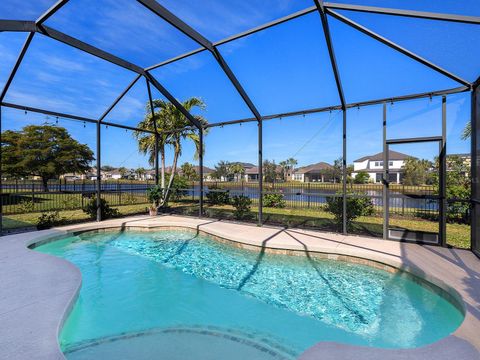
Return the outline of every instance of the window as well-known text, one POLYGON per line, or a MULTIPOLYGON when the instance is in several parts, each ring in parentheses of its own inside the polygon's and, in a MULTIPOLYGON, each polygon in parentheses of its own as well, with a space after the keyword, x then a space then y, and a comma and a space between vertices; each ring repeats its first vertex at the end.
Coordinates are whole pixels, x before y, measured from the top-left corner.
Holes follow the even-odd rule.
POLYGON ((375 163, 375 167, 379 167, 383 166, 383 161, 376 161, 375 163))
POLYGON ((393 161, 389 161, 389 167, 392 167, 393 165, 393 161))

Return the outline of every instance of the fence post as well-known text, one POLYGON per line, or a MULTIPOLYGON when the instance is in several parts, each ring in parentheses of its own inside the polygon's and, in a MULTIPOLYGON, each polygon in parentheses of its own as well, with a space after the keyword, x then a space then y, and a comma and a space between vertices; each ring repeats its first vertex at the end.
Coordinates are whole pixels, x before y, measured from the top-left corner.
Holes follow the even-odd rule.
POLYGON ((35 193, 34 195, 35 189, 34 183, 32 180, 32 190, 31 188, 32 193, 31 195, 33 207, 34 207, 35 203, 35 193))
POLYGON ((118 179, 117 182, 116 189, 118 196, 118 203, 120 206, 121 202, 121 196, 120 183, 120 179, 118 179))
POLYGON ((308 182, 307 185, 307 208, 310 208, 310 182, 308 182))
POLYGON ((85 179, 83 179, 81 189, 81 206, 83 210, 84 208, 84 197, 85 183, 85 179))

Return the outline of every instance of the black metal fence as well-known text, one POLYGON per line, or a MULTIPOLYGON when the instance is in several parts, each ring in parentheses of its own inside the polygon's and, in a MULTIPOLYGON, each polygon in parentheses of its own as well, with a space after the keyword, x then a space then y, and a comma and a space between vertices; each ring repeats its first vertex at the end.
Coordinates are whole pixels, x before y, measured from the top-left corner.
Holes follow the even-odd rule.
MULTIPOLYGON (((84 208, 89 199, 95 195, 96 189, 96 180, 80 180, 78 181, 49 181, 47 192, 40 181, 7 181, 2 184, 2 199, 3 213, 7 215, 12 214, 58 210, 74 210, 84 208)), ((264 196, 268 194, 281 194, 286 208, 319 210, 324 208, 328 199, 342 196, 342 183, 288 183, 264 183, 264 196)), ((399 184, 391 184, 389 190, 389 214, 422 217, 433 219, 438 216, 439 200, 434 186, 407 186, 399 184)), ((154 181, 117 180, 115 181, 102 181, 101 186, 102 196, 113 206, 147 204, 146 190, 154 185, 154 181)), ((258 183, 252 182, 204 182, 204 195, 211 191, 221 191, 228 192, 230 196, 244 195, 250 198, 253 206, 258 205, 259 191, 258 183)), ((347 190, 350 197, 356 197, 360 196, 369 198, 376 213, 381 214, 383 210, 383 188, 381 184, 348 184, 347 190)), ((469 219, 469 206, 464 204, 469 200, 459 199, 449 199, 449 215, 456 219, 469 219)), ((198 182, 191 182, 187 188, 182 189, 183 199, 197 201, 200 194, 200 187, 198 182)))
MULTIPOLYGON (((84 208, 90 199, 96 195, 96 181, 86 180, 81 181, 50 181, 46 190, 40 181, 11 181, 2 183, 2 200, 3 214, 8 215, 24 213, 38 212, 60 210, 75 210, 84 208)), ((151 182, 128 181, 122 180, 120 181, 102 181, 101 185, 102 197, 108 201, 109 205, 116 206, 142 204, 147 204, 146 190, 155 183, 151 182)))

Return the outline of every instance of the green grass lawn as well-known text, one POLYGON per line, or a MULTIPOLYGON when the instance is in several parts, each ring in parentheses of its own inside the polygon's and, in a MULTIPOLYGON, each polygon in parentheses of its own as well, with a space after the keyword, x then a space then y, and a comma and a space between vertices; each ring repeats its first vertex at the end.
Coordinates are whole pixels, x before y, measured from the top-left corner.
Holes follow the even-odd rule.
MULTIPOLYGON (((309 227, 327 231, 338 231, 337 227, 333 219, 333 215, 321 209, 263 208, 264 218, 266 223, 291 227, 309 227)), ((354 223, 352 233, 362 235, 378 237, 382 236, 383 219, 382 215, 377 215, 357 218, 354 223)), ((437 222, 411 217, 405 217, 397 215, 390 218, 390 226, 420 231, 437 232, 438 228, 437 222)), ((452 246, 460 248, 470 248, 470 226, 463 224, 447 224, 447 243, 452 246)), ((12 229, 36 226, 40 212, 11 215, 3 216, 3 229, 12 229)), ((231 205, 219 206, 210 206, 206 203, 205 210, 206 216, 217 218, 233 218, 233 209, 231 205)), ((196 216, 198 212, 198 203, 187 200, 171 204, 172 210, 178 213, 196 216)), ((59 215, 65 219, 65 223, 72 223, 89 221, 88 216, 81 210, 60 210, 59 215)), ((113 206, 124 216, 141 213, 146 213, 147 204, 134 204, 122 206, 113 206)), ((252 206, 252 222, 256 217, 256 207, 252 206)))
MULTIPOLYGON (((321 209, 302 209, 280 208, 263 208, 263 216, 266 223, 291 227, 309 227, 332 232, 338 231, 333 215, 321 209)), ((378 237, 382 237, 383 227, 383 216, 379 214, 371 216, 359 217, 353 224, 352 234, 378 237)), ((436 222, 413 217, 397 215, 390 217, 390 226, 406 229, 429 232, 438 232, 438 223, 436 222)), ((453 224, 447 224, 447 243, 452 246, 460 248, 470 248, 470 226, 463 224, 453 224)), ((229 205, 217 206, 210 206, 206 203, 205 210, 206 215, 215 218, 233 218, 233 207, 229 205)), ((177 212, 195 216, 198 212, 198 204, 192 204, 189 202, 184 202, 171 205, 177 212)), ((251 222, 255 220, 257 212, 255 207, 252 205, 252 216, 251 222)))
MULTIPOLYGON (((6 214, 38 213, 36 212, 55 210, 72 210, 79 209, 90 200, 87 198, 82 198, 82 194, 78 193, 38 193, 33 195, 26 193, 10 194, 10 196, 4 200, 3 210, 6 214)), ((142 193, 131 193, 125 192, 123 193, 103 193, 101 198, 105 198, 113 206, 121 204, 127 205, 146 204, 146 196, 142 193)))
MULTIPOLYGON (((34 213, 28 213, 3 216, 3 229, 9 230, 18 228, 33 227, 37 226, 38 218, 41 214, 41 212, 34 213)), ((68 224, 80 222, 93 221, 88 216, 88 215, 81 210, 64 210, 59 212, 60 217, 65 218, 65 224, 68 224)), ((142 213, 146 214, 148 205, 144 204, 135 204, 137 205, 113 206, 119 211, 121 216, 124 216, 142 213)))

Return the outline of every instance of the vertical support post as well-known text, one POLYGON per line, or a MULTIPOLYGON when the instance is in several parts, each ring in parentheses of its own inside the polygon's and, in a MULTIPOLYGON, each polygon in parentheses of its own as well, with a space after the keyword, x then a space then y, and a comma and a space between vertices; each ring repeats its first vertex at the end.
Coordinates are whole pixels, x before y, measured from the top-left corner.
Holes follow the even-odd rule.
POLYGON ((96 182, 96 194, 97 216, 97 222, 100 222, 102 220, 101 211, 101 125, 98 121, 96 125, 97 126, 96 149, 97 154, 96 155, 96 177, 97 181, 96 182))
POLYGON ((0 237, 3 233, 3 175, 2 148, 2 108, 0 104, 0 237))
POLYGON ((389 174, 388 167, 388 147, 386 143, 387 137, 387 105, 384 101, 383 106, 383 178, 382 185, 383 183, 382 192, 383 214, 383 239, 387 239, 388 237, 389 208, 388 187, 389 174))
POLYGON ((439 162, 439 221, 439 235, 440 245, 444 247, 447 245, 446 238, 446 209, 447 205, 446 198, 446 179, 447 173, 446 150, 446 117, 447 115, 446 96, 442 96, 442 140, 440 145, 439 162))
POLYGON ((154 148, 155 154, 155 161, 154 165, 155 169, 155 185, 158 186, 159 182, 159 140, 159 136, 156 132, 155 137, 155 150, 154 148))
POLYGON ((343 144, 342 167, 342 184, 343 190, 342 188, 343 196, 343 215, 342 217, 343 221, 342 226, 343 234, 347 235, 347 175, 347 110, 343 109, 343 144))
POLYGON ((258 122, 258 165, 259 187, 258 212, 258 225, 262 227, 263 221, 263 129, 262 118, 258 122))
POLYGON ((471 176, 472 180, 471 185, 472 202, 471 225, 471 242, 472 250, 476 255, 480 257, 480 183, 479 179, 480 167, 480 88, 478 85, 474 87, 471 100, 472 104, 471 129, 471 176))
MULTIPOLYGON (((203 162, 204 148, 203 139, 204 131, 203 127, 199 129, 199 217, 203 217, 203 209, 204 181, 203 162)), ((195 186, 193 186, 194 190, 192 191, 195 191, 195 186)))

